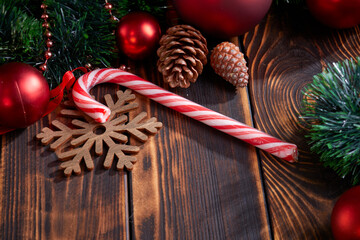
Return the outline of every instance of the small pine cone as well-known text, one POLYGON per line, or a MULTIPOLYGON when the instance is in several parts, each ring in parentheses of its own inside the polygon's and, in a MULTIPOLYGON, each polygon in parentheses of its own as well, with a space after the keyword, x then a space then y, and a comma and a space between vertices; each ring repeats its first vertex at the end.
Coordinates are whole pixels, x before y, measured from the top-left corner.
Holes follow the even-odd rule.
POLYGON ((244 59, 244 55, 240 52, 239 47, 232 43, 228 42, 224 42, 217 45, 212 51, 210 59, 210 63, 215 72, 227 81, 231 83, 238 88, 241 87, 246 87, 248 83, 249 76, 247 72, 248 69, 246 65, 246 60, 244 59))
POLYGON ((208 52, 206 40, 199 31, 188 25, 176 25, 176 26, 169 28, 166 33, 160 40, 160 48, 156 51, 159 58, 158 63, 157 63, 159 72, 161 72, 165 81, 169 83, 170 87, 175 87, 179 86, 183 88, 187 88, 190 86, 190 82, 195 82, 202 71, 204 66, 207 62, 207 56, 208 52))

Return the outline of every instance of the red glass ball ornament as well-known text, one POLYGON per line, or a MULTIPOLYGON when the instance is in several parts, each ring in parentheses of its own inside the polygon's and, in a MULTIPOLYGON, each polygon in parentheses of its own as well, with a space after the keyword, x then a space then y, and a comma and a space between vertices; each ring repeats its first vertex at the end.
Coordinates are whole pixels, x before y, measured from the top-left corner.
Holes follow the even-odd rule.
POLYGON ((331 221, 331 225, 333 234, 336 240, 349 240, 360 239, 360 185, 352 188, 347 191, 339 198, 334 207, 332 212, 331 221))
POLYGON ((241 35, 248 31, 258 24, 265 16, 271 6, 272 0, 195 0, 197 1, 189 0, 173 0, 175 8, 184 21, 191 25, 197 26, 200 30, 204 32, 220 38, 226 38, 241 35))
POLYGON ((360 24, 360 0, 307 0, 306 2, 309 9, 313 16, 321 22, 326 25, 335 28, 348 28, 353 27, 360 24))
POLYGON ((40 71, 29 65, 22 63, 14 62, 0 66, 0 126, 12 128, 22 128, 30 125, 40 119, 45 112, 50 99, 50 90, 47 82, 40 71))
POLYGON ((117 26, 116 33, 116 41, 119 48, 125 55, 134 60, 138 60, 143 59, 147 57, 154 52, 157 46, 160 39, 161 33, 161 29, 159 24, 156 18, 150 14, 145 12, 133 12, 124 16, 120 21, 117 26))

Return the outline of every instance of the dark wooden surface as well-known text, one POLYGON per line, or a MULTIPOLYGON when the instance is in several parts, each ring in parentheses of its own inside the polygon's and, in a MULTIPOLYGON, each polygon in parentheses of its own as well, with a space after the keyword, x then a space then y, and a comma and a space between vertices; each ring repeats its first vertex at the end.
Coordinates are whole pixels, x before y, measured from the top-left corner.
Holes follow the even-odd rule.
MULTIPOLYGON (((360 55, 360 31, 358 27, 347 30, 332 30, 319 24, 306 12, 272 11, 259 26, 234 42, 241 45, 248 59, 250 82, 248 88, 235 91, 233 86, 216 76, 208 64, 196 83, 188 89, 170 89, 175 93, 280 138, 298 144, 300 151, 299 163, 291 164, 256 149, 249 145, 149 100, 137 94, 137 102, 141 105, 135 114, 143 110, 156 117, 164 124, 162 130, 145 144, 138 155, 138 160, 132 172, 102 169, 102 157, 95 159, 95 169, 90 172, 85 170, 80 176, 65 178, 58 169, 59 163, 54 153, 34 139, 35 135, 52 120, 57 117, 54 113, 26 129, 9 133, 1 137, 0 180, 0 239, 331 239, 330 216, 333 205, 341 193, 350 186, 331 171, 323 167, 316 156, 310 153, 304 137, 306 131, 298 117, 302 97, 301 90, 327 63, 360 55)), ((132 72, 161 86, 167 88, 154 66, 156 62, 155 56, 152 62, 129 63, 132 72)), ((106 93, 115 93, 119 86, 106 85, 97 87, 93 92, 99 100, 106 93)), ((219 40, 209 40, 209 48, 215 47, 219 40)))

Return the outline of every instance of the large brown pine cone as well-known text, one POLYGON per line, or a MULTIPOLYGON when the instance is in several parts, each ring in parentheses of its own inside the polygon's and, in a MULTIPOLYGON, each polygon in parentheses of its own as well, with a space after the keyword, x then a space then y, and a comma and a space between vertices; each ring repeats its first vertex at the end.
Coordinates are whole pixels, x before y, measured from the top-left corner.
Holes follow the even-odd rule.
POLYGON ((161 72, 165 81, 169 83, 170 87, 175 87, 179 86, 185 88, 189 87, 191 82, 195 82, 202 71, 204 66, 207 62, 207 56, 208 52, 206 40, 199 31, 188 25, 176 25, 176 26, 169 28, 166 33, 160 40, 160 48, 156 51, 159 58, 158 63, 157 63, 159 72, 161 72))

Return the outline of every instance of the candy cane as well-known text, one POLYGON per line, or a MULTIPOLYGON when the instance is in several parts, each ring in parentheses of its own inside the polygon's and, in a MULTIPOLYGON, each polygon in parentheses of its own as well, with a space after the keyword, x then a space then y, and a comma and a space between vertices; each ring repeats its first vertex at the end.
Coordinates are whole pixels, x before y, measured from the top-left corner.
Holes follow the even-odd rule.
POLYGON ((115 83, 129 88, 163 105, 210 126, 246 142, 252 145, 290 162, 296 161, 298 154, 296 145, 284 142, 265 133, 237 121, 193 102, 161 88, 156 85, 145 80, 133 74, 117 69, 98 69, 81 76, 75 84, 72 93, 73 99, 78 108, 97 121, 102 123, 107 121, 110 114, 110 109, 104 105, 91 98, 89 90, 96 85, 102 83, 115 83))

